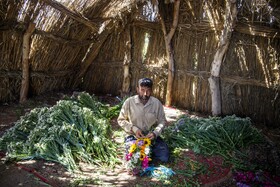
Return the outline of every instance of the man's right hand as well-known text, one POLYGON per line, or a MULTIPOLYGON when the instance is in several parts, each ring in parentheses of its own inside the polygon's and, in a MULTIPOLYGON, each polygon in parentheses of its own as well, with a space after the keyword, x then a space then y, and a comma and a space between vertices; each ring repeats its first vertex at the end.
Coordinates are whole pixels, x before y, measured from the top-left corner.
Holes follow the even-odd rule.
POLYGON ((137 130, 135 134, 136 138, 141 138, 145 136, 143 135, 141 130, 137 130))

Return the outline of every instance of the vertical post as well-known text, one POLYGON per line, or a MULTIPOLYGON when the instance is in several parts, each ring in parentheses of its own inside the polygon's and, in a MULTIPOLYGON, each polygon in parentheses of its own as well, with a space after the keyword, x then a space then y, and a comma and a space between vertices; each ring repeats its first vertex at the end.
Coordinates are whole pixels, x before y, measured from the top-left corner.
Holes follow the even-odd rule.
POLYGON ((23 39, 22 58, 22 80, 20 94, 20 103, 22 103, 26 101, 27 99, 29 87, 29 79, 30 75, 29 70, 29 63, 30 45, 30 40, 31 36, 35 29, 35 23, 30 23, 25 33, 24 34, 23 39))
POLYGON ((128 95, 130 90, 130 78, 131 76, 129 71, 131 60, 131 47, 132 43, 131 38, 131 34, 130 25, 126 31, 128 33, 126 34, 128 38, 127 39, 126 44, 126 48, 123 65, 124 70, 122 87, 121 96, 123 97, 128 95))
POLYGON ((214 59, 211 65, 211 75, 209 79, 208 79, 210 87, 211 94, 212 108, 212 115, 215 116, 221 115, 222 111, 222 102, 220 86, 220 71, 222 62, 224 58, 224 56, 228 48, 230 41, 233 29, 235 25, 236 18, 237 14, 236 0, 226 0, 226 11, 224 23, 224 27, 222 33, 220 37, 219 45, 214 57, 214 59))
POLYGON ((166 50, 167 59, 168 63, 168 75, 167 86, 166 91, 167 89, 165 104, 167 106, 171 106, 172 102, 172 91, 175 73, 175 66, 173 50, 171 45, 171 41, 174 35, 178 24, 179 16, 180 0, 175 0, 174 2, 173 21, 171 28, 168 34, 167 33, 166 27, 163 18, 164 17, 160 15, 160 19, 163 33, 164 35, 166 50))

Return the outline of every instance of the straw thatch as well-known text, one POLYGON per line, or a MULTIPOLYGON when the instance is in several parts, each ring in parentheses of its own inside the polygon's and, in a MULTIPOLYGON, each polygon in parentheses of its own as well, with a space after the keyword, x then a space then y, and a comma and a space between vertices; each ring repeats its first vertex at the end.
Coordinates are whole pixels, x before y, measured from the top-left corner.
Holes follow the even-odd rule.
MULTIPOLYGON (((0 102, 19 101, 24 73, 22 64, 24 37, 29 25, 35 23, 35 29, 30 36, 29 67, 29 83, 28 98, 48 91, 68 89, 78 89, 97 94, 103 94, 122 95, 135 93, 135 89, 138 79, 144 76, 151 77, 155 81, 154 94, 164 103, 167 90, 168 64, 162 27, 156 13, 159 7, 167 30, 170 30, 173 19, 173 1, 154 1, 88 0, 5 0, 0 2, 0 102), (124 76, 124 69, 130 73, 124 76)), ((251 0, 249 1, 237 1, 238 12, 233 32, 221 66, 220 79, 222 110, 222 114, 234 114, 251 117, 253 120, 277 126, 280 119, 280 85, 280 16, 280 3, 276 0, 251 0)), ((224 25, 226 0, 181 0, 178 25, 175 34, 171 40, 174 56, 175 67, 172 94, 172 105, 194 111, 211 114, 211 95, 208 80, 212 63, 217 49, 224 25)))

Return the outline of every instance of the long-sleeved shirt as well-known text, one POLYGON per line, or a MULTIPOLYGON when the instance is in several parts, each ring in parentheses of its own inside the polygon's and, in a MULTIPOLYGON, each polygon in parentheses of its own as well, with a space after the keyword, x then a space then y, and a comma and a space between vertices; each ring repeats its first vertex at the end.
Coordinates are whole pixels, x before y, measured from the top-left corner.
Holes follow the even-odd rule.
POLYGON ((159 136, 164 128, 166 124, 166 120, 164 111, 163 106, 160 101, 156 98, 151 96, 146 104, 144 105, 141 103, 138 94, 127 99, 124 103, 120 112, 119 116, 117 120, 119 125, 128 133, 131 134, 135 134, 137 130, 141 130, 143 132, 149 132, 151 131, 153 126, 155 125, 155 129, 153 131, 157 137, 158 136, 159 136))

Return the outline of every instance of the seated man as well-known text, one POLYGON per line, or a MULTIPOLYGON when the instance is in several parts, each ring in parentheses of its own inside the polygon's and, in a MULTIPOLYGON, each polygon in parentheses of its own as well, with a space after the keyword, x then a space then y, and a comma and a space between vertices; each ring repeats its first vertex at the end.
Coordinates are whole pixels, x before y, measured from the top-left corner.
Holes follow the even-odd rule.
POLYGON ((125 142, 134 140, 137 138, 148 138, 152 140, 152 161, 158 161, 167 162, 169 158, 169 150, 167 144, 161 139, 160 135, 165 127, 166 121, 164 110, 162 105, 160 101, 155 97, 151 96, 153 83, 151 79, 147 78, 143 78, 139 80, 137 87, 137 93, 139 94, 128 98, 124 103, 120 112, 118 119, 118 124, 131 136, 125 137, 125 142))

